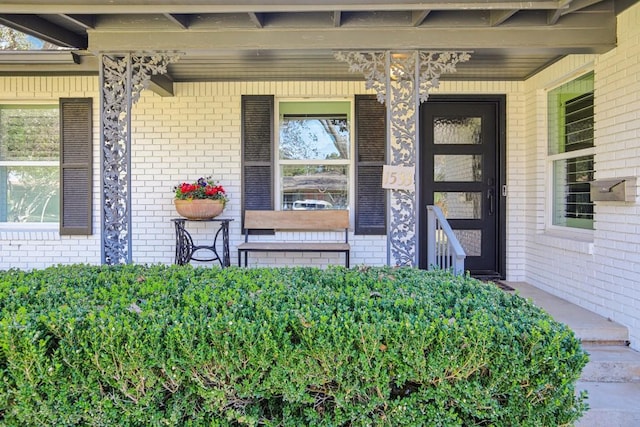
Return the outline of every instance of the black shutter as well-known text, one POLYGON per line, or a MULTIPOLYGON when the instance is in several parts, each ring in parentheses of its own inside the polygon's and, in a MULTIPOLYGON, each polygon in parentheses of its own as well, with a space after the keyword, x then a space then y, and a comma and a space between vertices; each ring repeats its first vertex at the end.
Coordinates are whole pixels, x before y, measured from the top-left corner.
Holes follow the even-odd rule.
POLYGON ((274 210, 273 186, 273 138, 274 116, 274 95, 242 95, 242 102, 242 215, 244 219, 244 210, 274 210))
POLYGON ((60 235, 92 235, 92 105, 92 98, 63 98, 59 100, 60 114, 60 174, 61 190, 60 235))
POLYGON ((385 164, 386 152, 386 107, 377 101, 376 97, 372 95, 357 95, 355 99, 356 155, 355 173, 356 177, 355 234, 364 235, 386 235, 386 215, 387 209, 386 194, 382 186, 383 165, 385 164))

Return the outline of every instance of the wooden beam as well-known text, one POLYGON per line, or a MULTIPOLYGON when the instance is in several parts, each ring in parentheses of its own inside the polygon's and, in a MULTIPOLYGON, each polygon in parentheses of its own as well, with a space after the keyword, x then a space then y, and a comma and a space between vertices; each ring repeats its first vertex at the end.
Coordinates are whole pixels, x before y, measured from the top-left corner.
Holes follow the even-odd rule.
POLYGON ((184 29, 188 29, 191 21, 191 17, 189 15, 181 14, 174 14, 167 13, 163 14, 169 21, 177 25, 181 28, 184 29))
POLYGON ((337 28, 341 26, 342 11, 334 11, 333 14, 333 26, 337 28))
POLYGON ((254 24, 257 28, 263 28, 264 24, 264 18, 262 13, 259 13, 251 12, 247 15, 249 15, 250 19, 254 24))
POLYGON ((502 24, 516 13, 518 12, 518 8, 513 10, 493 11, 490 12, 490 26, 494 27, 502 24))
POLYGON ((563 14, 563 11, 569 8, 572 0, 560 0, 558 6, 557 10, 551 10, 547 12, 547 25, 555 25, 563 14))
POLYGON ((91 29, 95 28, 95 15, 81 15, 63 14, 59 15, 69 21, 85 29, 91 29))
POLYGON ((421 25, 427 17, 430 14, 431 10, 421 10, 417 11, 413 11, 412 14, 412 19, 411 17, 412 25, 413 27, 417 27, 421 25))
POLYGON ((174 91, 173 80, 169 76, 165 75, 152 75, 150 81, 149 85, 149 89, 153 92, 163 97, 174 97, 174 91))
POLYGON ((507 50, 514 49, 530 52, 552 51, 559 53, 602 53, 616 47, 615 15, 597 15, 590 26, 571 27, 560 24, 552 26, 542 25, 533 26, 465 27, 433 28, 429 26, 395 28, 383 31, 375 27, 341 27, 339 31, 332 27, 324 28, 279 28, 275 30, 265 30, 230 28, 220 31, 216 29, 197 31, 140 30, 90 31, 90 51, 95 52, 152 50, 203 53, 219 51, 261 51, 269 49, 276 50, 382 50, 386 49, 473 50, 478 48, 507 50))
POLYGON ((564 15, 578 11, 591 6, 602 2, 602 0, 573 0, 570 4, 568 8, 563 10, 561 15, 564 15))
POLYGON ((87 2, 80 4, 71 1, 31 0, 2 0, 2 10, 6 13, 41 14, 158 14, 169 13, 173 14, 216 13, 246 13, 255 12, 258 7, 261 13, 278 12, 315 12, 345 10, 356 12, 361 11, 422 11, 427 5, 430 10, 510 10, 514 9, 533 10, 558 9, 558 0, 521 1, 515 0, 496 0, 492 1, 476 0, 461 0, 457 1, 437 0, 427 3, 423 0, 406 0, 399 2, 388 0, 347 0, 340 2, 319 2, 315 0, 280 0, 272 2, 264 2, 257 7, 255 0, 231 0, 214 2, 162 0, 130 0, 126 2, 109 0, 87 2))
POLYGON ((83 49, 87 47, 88 41, 87 37, 79 35, 60 26, 54 24, 35 15, 11 14, 2 14, 0 17, 0 24, 13 28, 24 33, 59 46, 83 49))

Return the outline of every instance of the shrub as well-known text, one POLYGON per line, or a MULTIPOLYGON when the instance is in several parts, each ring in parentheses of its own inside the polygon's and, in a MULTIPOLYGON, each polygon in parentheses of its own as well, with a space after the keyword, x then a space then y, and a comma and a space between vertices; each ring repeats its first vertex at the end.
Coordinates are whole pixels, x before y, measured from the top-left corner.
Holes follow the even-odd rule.
POLYGON ((575 393, 574 386, 588 358, 572 332, 527 301, 470 278, 406 268, 345 268, 215 269, 168 266, 67 266, 29 272, 11 270, 0 273, 0 424, 10 426, 259 426, 550 426, 571 424, 585 411, 584 395, 575 393))

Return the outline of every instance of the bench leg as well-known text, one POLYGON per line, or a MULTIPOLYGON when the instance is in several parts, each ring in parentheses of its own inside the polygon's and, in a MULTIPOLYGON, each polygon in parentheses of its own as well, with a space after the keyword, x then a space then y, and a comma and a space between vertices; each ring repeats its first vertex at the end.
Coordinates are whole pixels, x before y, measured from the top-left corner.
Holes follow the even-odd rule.
POLYGON ((244 251, 238 250, 238 266, 241 267, 242 265, 242 252, 244 252, 244 267, 247 267, 247 263, 248 251, 244 251))

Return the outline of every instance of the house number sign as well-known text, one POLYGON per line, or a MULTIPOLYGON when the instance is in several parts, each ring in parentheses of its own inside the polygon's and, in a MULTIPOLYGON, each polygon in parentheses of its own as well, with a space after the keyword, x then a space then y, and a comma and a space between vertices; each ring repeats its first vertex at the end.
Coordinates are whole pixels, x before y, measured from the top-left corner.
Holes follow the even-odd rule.
POLYGON ((414 179, 415 171, 414 167, 387 165, 383 165, 383 172, 382 187, 386 189, 401 190, 411 190, 415 189, 414 179))

